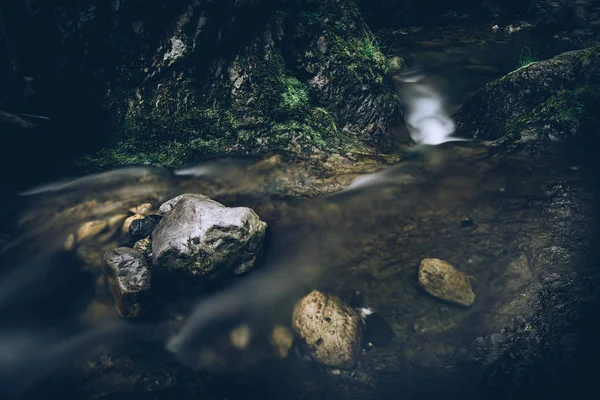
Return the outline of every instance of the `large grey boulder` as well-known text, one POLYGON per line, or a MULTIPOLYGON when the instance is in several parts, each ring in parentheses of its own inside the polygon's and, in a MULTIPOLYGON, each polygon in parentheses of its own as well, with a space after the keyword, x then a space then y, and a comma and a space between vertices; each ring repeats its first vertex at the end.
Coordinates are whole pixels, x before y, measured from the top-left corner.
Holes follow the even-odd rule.
POLYGON ((115 301, 116 307, 120 315, 126 318, 134 318, 140 316, 144 310, 145 306, 144 301, 151 287, 151 276, 147 261, 142 253, 137 250, 125 247, 121 247, 106 252, 103 258, 104 271, 108 282, 109 289, 115 301))
POLYGON ((153 262, 157 267, 172 271, 176 271, 193 276, 206 276, 219 274, 228 271, 238 275, 248 271, 255 265, 260 254, 267 225, 253 210, 245 207, 230 208, 210 199, 191 194, 178 197, 176 202, 171 202, 170 208, 163 205, 160 210, 168 209, 161 221, 152 233, 152 246, 153 262))

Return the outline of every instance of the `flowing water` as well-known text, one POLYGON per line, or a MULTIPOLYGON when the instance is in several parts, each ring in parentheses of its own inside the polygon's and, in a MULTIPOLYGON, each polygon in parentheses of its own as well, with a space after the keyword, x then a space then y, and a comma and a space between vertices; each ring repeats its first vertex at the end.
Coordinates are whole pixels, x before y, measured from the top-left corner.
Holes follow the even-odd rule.
MULTIPOLYGON (((444 368, 465 357, 475 340, 531 313, 527 303, 538 295, 540 284, 550 273, 535 268, 542 254, 535 251, 549 241, 546 214, 550 195, 559 187, 579 188, 588 171, 559 161, 546 164, 517 156, 492 155, 485 143, 455 142, 451 136, 453 128, 450 112, 472 90, 516 65, 519 46, 485 44, 445 45, 443 53, 424 43, 422 53, 402 49, 408 61, 430 72, 443 67, 442 78, 399 82, 413 138, 419 144, 411 154, 342 157, 318 155, 299 160, 274 157, 264 160, 219 160, 176 171, 150 166, 128 168, 37 187, 20 194, 22 209, 16 234, 3 248, 4 263, 0 280, 0 337, 0 388, 12 394, 24 391, 58 369, 96 356, 95 361, 87 366, 86 387, 114 397, 140 387, 179 390, 167 394, 191 399, 198 384, 179 364, 199 370, 210 369, 195 356, 201 349, 211 348, 225 359, 224 370, 237 373, 264 360, 263 351, 252 346, 241 353, 221 348, 220 338, 242 322, 249 325, 258 338, 278 323, 288 324, 294 301, 313 288, 335 294, 354 306, 375 310, 395 332, 392 343, 363 352, 354 380, 364 383, 385 375, 408 387, 416 371, 428 368, 444 368), (153 318, 136 324, 124 323, 117 317, 101 273, 100 260, 104 251, 128 243, 116 228, 66 252, 63 243, 85 221, 106 220, 115 215, 131 215, 130 208, 149 202, 153 208, 181 193, 202 193, 228 206, 251 206, 269 226, 266 258, 257 270, 174 305, 165 300, 153 318), (472 308, 448 305, 426 294, 417 284, 417 271, 421 258, 442 258, 469 276, 477 298, 472 308), (127 346, 147 346, 132 368, 131 361, 119 362, 119 353, 108 359, 103 346, 126 342, 127 346), (501 64, 490 68, 468 68, 463 61, 466 53, 479 60, 491 54, 501 64), (427 61, 435 55, 443 64, 427 61), (447 90, 455 93, 448 105, 447 90)), ((283 369, 307 368, 287 365, 267 356, 267 362, 283 369)))
POLYGON ((402 31, 389 40, 383 43, 391 55, 400 55, 410 67, 420 66, 430 75, 447 101, 450 112, 455 112, 468 97, 487 83, 503 76, 530 62, 548 59, 566 51, 578 49, 578 44, 564 38, 548 36, 532 36, 529 27, 514 26, 512 34, 507 32, 508 26, 500 26, 496 31, 490 26, 464 26, 446 27, 423 30, 418 29, 402 31))

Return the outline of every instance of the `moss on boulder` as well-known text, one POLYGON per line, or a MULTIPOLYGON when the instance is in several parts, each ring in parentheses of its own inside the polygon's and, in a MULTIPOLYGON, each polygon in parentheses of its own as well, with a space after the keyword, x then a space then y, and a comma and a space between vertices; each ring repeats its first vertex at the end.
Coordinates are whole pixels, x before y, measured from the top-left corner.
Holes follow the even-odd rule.
POLYGON ((533 63, 489 84, 474 95, 457 113, 457 133, 462 136, 496 141, 496 145, 503 149, 527 148, 531 152, 544 152, 554 143, 562 143, 561 148, 566 150, 571 155, 580 156, 597 147, 598 136, 593 130, 597 124, 600 107, 600 47, 593 47, 585 50, 567 52, 549 60, 533 63))
MULTIPOLYGON (((132 66, 131 80, 112 82, 103 102, 112 137, 108 144, 77 162, 80 167, 90 170, 133 164, 154 163, 175 167, 202 158, 226 154, 254 154, 262 152, 291 152, 295 153, 369 151, 386 144, 384 132, 399 116, 396 96, 392 89, 386 60, 369 28, 365 25, 353 0, 317 1, 297 0, 262 6, 273 16, 257 22, 248 20, 238 10, 230 11, 238 17, 237 25, 202 34, 206 40, 223 41, 225 49, 208 54, 197 38, 204 24, 211 30, 210 15, 202 6, 191 6, 180 14, 152 56, 140 57, 137 65, 132 66), (242 28, 247 32, 255 32, 253 37, 238 37, 235 33, 242 28), (226 42, 224 31, 230 33, 226 42)), ((259 2, 240 6, 257 10, 259 2)))

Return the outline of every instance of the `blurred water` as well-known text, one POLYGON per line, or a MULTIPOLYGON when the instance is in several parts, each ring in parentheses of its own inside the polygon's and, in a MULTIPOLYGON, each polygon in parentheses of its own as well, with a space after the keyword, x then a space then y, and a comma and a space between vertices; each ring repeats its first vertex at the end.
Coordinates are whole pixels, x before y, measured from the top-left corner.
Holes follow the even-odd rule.
POLYGON ((548 59, 566 51, 578 49, 578 45, 567 40, 550 36, 531 36, 529 28, 516 25, 513 33, 506 32, 507 26, 501 26, 495 31, 489 26, 454 26, 423 30, 408 31, 394 39, 389 39, 390 54, 402 57, 409 67, 419 67, 430 76, 437 86, 439 92, 447 101, 448 110, 452 115, 470 95, 488 83, 518 69, 527 58, 536 61, 548 59))
POLYGON ((579 179, 570 166, 557 163, 546 165, 519 159, 499 159, 490 155, 485 144, 470 142, 454 143, 451 113, 474 87, 481 87, 480 74, 489 80, 513 69, 511 58, 518 46, 485 43, 433 51, 442 63, 429 62, 428 54, 399 49, 411 64, 422 66, 422 72, 395 76, 414 146, 409 154, 391 157, 395 164, 366 156, 349 161, 334 157, 313 162, 309 159, 218 160, 176 170, 152 166, 126 168, 40 186, 20 193, 18 201, 22 209, 15 234, 3 249, 0 286, 0 391, 10 396, 22 393, 53 372, 91 358, 102 346, 150 341, 155 349, 167 349, 178 362, 198 370, 213 370, 198 354, 208 349, 225 358, 225 371, 240 371, 257 363, 260 339, 243 351, 233 351, 222 343, 232 329, 244 323, 256 338, 264 337, 276 323, 287 323, 295 300, 315 287, 350 298, 349 293, 361 292, 366 305, 385 317, 398 338, 390 347, 365 357, 367 366, 385 364, 390 357, 408 368, 446 362, 461 352, 477 337, 496 329, 505 309, 521 290, 539 278, 526 268, 515 277, 514 264, 523 257, 519 234, 540 232, 540 208, 533 199, 544 198, 543 185, 579 179), (119 320, 101 277, 100 257, 106 250, 129 243, 118 231, 97 237, 72 251, 64 251, 65 240, 87 221, 104 220, 119 214, 132 215, 130 208, 150 202, 155 210, 162 202, 184 193, 202 193, 229 206, 251 206, 269 225, 268 252, 260 268, 248 275, 216 287, 201 296, 163 307, 152 320, 131 324, 119 320), (468 311, 442 304, 424 295, 416 283, 416 266, 423 257, 439 257, 458 265, 472 280, 478 301, 468 311), (470 65, 486 65, 486 57, 503 62, 490 68, 465 68, 466 54, 481 61, 470 65), (475 221, 473 227, 461 228, 464 220, 475 221), (457 62, 450 53, 461 47, 457 62))

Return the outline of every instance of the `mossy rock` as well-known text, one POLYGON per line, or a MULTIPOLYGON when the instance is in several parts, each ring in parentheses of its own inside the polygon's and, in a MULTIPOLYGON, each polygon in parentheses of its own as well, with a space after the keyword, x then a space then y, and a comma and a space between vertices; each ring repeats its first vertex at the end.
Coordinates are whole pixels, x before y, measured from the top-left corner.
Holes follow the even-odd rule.
MULTIPOLYGON (((103 105, 112 137, 105 146, 77 161, 78 168, 93 170, 133 164, 152 163, 175 167, 205 158, 229 154, 245 155, 270 152, 287 152, 309 154, 318 151, 334 153, 353 151, 368 153, 389 144, 384 134, 389 126, 399 119, 399 112, 387 62, 375 38, 363 21, 354 0, 320 2, 307 0, 283 3, 261 27, 240 15, 238 31, 254 32, 254 37, 237 37, 234 28, 226 49, 209 53, 198 44, 193 32, 204 10, 199 6, 184 12, 175 28, 163 40, 153 56, 144 56, 139 65, 126 67, 136 70, 131 81, 118 80, 107 93, 103 105)), ((215 32, 215 41, 221 41, 221 33, 215 32)), ((245 7, 261 7, 259 2, 245 7)))
POLYGON ((457 133, 462 136, 486 140, 496 140, 499 148, 526 148, 534 152, 545 151, 554 144, 559 143, 570 155, 580 156, 597 147, 597 137, 593 128, 597 123, 600 106, 600 46, 587 49, 564 53, 552 59, 529 64, 486 86, 474 95, 457 113, 457 133))

